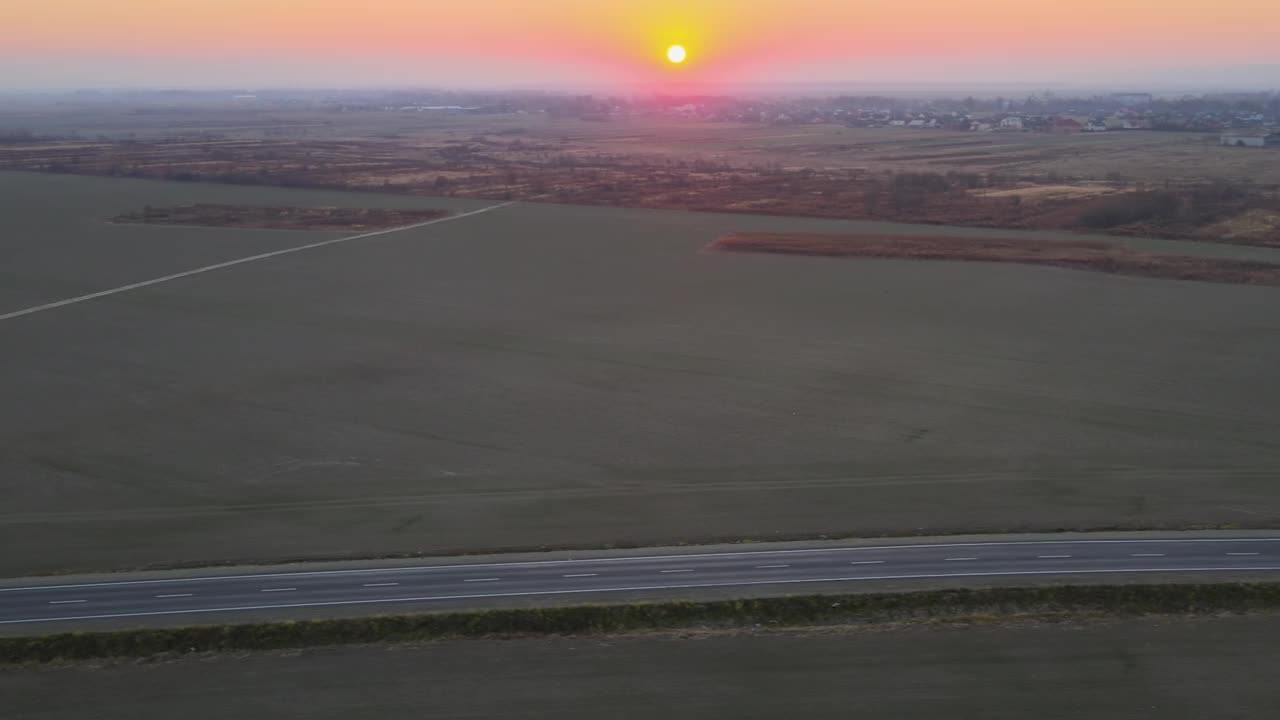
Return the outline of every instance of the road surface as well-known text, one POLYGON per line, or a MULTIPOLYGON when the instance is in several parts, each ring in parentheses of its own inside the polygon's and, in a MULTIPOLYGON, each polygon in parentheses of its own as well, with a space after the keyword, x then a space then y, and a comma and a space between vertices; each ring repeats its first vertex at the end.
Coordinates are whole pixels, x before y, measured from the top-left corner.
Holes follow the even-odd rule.
POLYGON ((541 596, 563 596, 566 601, 616 593, 650 593, 657 599, 670 592, 701 588, 792 586, 800 593, 807 584, 923 579, 1017 577, 1094 576, 1103 582, 1107 576, 1169 573, 1280 572, 1280 537, 1171 537, 1132 539, 1071 539, 801 547, 782 549, 621 556, 466 564, 386 565, 346 569, 171 577, 100 582, 28 583, 0 585, 0 626, 187 615, 193 616, 365 605, 373 612, 393 610, 396 605, 541 596))

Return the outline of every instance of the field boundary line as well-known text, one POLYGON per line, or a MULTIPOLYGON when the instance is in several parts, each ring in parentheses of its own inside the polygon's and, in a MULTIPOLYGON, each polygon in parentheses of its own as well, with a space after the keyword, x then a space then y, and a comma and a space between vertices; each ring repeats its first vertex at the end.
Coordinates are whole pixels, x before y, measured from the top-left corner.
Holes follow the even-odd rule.
POLYGON ((351 236, 339 237, 208 265, 156 278, 10 312, 0 315, 0 321, 7 320, 130 291, 225 268, 340 243, 409 230, 466 218, 513 205, 516 201, 512 201, 489 206, 455 215, 451 215, 414 224, 374 231, 351 236))

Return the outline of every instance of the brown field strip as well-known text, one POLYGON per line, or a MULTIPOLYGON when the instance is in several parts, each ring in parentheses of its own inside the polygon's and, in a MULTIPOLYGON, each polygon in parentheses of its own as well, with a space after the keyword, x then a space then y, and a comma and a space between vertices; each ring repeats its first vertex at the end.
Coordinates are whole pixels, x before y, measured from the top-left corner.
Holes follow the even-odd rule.
POLYGON ((1134 250, 1116 243, 1088 240, 1051 241, 1045 240, 1030 241, 994 238, 931 237, 927 236, 734 233, 722 237, 710 246, 712 250, 813 256, 1013 263, 1056 267, 1152 278, 1273 286, 1280 286, 1280 264, 1258 261, 1151 253, 1134 250))

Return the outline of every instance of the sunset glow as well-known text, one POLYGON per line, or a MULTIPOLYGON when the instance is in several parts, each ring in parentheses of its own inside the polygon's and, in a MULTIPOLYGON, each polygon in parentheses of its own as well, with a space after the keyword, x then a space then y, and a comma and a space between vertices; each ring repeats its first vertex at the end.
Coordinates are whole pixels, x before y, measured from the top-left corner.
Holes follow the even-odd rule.
POLYGON ((1120 5, 1104 0, 1051 4, 1011 0, 989 0, 978 5, 938 0, 864 0, 673 0, 597 2, 582 0, 367 0, 356 8, 341 0, 224 0, 194 3, 181 0, 11 0, 0 4, 0 69, 4 80, 66 77, 106 83, 148 77, 197 82, 278 82, 290 79, 377 82, 615 83, 661 81, 679 60, 655 62, 676 45, 686 50, 681 79, 798 81, 959 80, 981 75, 991 81, 1113 78, 1115 61, 1123 56, 1126 72, 1176 71, 1189 65, 1279 65, 1280 4, 1271 0, 1226 0, 1211 6, 1184 0, 1140 0, 1120 5))
POLYGON ((684 47, 680 45, 673 45, 667 49, 667 57, 670 62, 675 64, 679 64, 684 62, 687 56, 687 53, 684 47))

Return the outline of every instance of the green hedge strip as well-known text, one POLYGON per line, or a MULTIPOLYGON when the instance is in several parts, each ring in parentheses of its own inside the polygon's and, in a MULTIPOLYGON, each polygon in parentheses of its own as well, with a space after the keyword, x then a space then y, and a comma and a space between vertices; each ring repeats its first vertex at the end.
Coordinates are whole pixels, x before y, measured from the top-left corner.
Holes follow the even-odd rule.
POLYGON ((411 614, 321 620, 291 621, 72 633, 0 639, 0 663, 20 663, 115 657, 143 657, 171 653, 265 650, 351 643, 416 641, 441 638, 554 634, 592 634, 644 630, 773 626, 925 620, 1029 614, 1104 613, 1121 615, 1241 612, 1280 608, 1280 583, 1217 583, 1053 586, 867 594, 813 595, 710 601, 676 601, 411 614))

